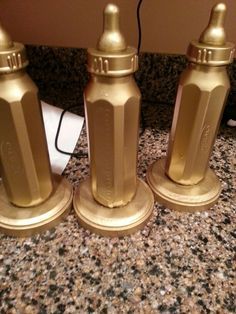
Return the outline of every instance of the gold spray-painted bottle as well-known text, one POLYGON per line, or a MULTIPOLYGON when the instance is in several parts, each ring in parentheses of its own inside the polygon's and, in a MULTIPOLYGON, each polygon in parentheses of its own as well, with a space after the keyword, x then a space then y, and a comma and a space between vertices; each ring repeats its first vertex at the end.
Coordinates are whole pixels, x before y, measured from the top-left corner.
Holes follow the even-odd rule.
POLYGON ((0 230, 8 234, 20 236, 27 236, 55 225, 68 211, 72 202, 72 188, 67 181, 59 176, 52 176, 51 171, 44 128, 40 103, 38 99, 38 90, 36 86, 27 74, 25 69, 28 64, 24 46, 20 43, 13 42, 7 32, 0 25, 0 171, 2 178, 0 185, 0 230))
POLYGON ((168 152, 166 161, 162 160, 157 162, 149 169, 148 176, 148 182, 156 195, 158 200, 170 208, 184 210, 195 210, 206 209, 212 206, 218 199, 221 189, 219 181, 215 174, 209 167, 209 160, 219 126, 225 102, 230 86, 228 75, 225 66, 233 61, 234 51, 234 45, 226 41, 224 26, 224 22, 226 11, 226 6, 222 3, 218 3, 213 7, 208 25, 201 35, 199 41, 194 41, 190 43, 187 53, 187 56, 190 62, 188 68, 181 74, 177 95, 173 120, 169 140, 168 152))
POLYGON ((104 31, 97 44, 97 49, 88 49, 88 71, 92 74, 84 93, 87 129, 89 144, 91 180, 88 180, 81 184, 74 197, 74 207, 78 215, 81 224, 94 231, 103 235, 120 236, 134 231, 142 227, 151 214, 153 206, 153 196, 147 185, 136 177, 138 140, 140 105, 140 92, 132 75, 138 68, 138 59, 135 48, 127 47, 125 40, 119 29, 119 10, 116 5, 108 4, 104 11, 104 31))

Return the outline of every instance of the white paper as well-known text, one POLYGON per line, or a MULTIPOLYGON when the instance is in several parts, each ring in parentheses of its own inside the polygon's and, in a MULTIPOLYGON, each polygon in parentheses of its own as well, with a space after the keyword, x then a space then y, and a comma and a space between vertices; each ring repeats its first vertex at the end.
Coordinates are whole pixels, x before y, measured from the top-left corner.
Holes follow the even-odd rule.
MULTIPOLYGON (((47 141, 49 154, 52 170, 54 173, 61 174, 65 168, 71 156, 60 153, 56 150, 55 145, 55 138, 57 129, 61 114, 63 110, 54 106, 52 106, 44 102, 41 102, 47 141)), ((60 131, 58 141, 58 146, 61 150, 72 153, 75 147, 83 126, 84 118, 70 112, 66 112, 63 117, 60 131)))

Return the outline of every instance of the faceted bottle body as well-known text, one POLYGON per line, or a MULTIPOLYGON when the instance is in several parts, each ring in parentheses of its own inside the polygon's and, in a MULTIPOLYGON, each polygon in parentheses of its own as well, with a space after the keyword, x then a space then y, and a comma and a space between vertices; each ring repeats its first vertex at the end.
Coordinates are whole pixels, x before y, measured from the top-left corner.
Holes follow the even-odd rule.
POLYGON ((134 197, 136 190, 136 181, 137 155, 140 107, 140 92, 131 74, 123 77, 107 77, 91 75, 91 79, 86 88, 84 93, 87 124, 87 130, 89 141, 90 167, 91 174, 92 192, 94 198, 103 205, 111 208, 125 205, 134 197))
POLYGON ((53 189, 50 166, 45 133, 40 103, 38 97, 38 89, 23 68, 21 70, 11 73, 0 75, 0 84, 1 88, 0 97, 0 171, 5 189, 10 202, 19 207, 28 207, 36 205, 47 199, 50 195, 53 189))
POLYGON ((182 73, 179 84, 176 101, 174 114, 170 136, 166 167, 166 173, 174 182, 185 185, 193 185, 198 183, 204 179, 207 170, 210 157, 223 112, 225 101, 227 97, 230 86, 229 80, 225 66, 211 67, 210 66, 198 65, 190 63, 187 69, 182 73))

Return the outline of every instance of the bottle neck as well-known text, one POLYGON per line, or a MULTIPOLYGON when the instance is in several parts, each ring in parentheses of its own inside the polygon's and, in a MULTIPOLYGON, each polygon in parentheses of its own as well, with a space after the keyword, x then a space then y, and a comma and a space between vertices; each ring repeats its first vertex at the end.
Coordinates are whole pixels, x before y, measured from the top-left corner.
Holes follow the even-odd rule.
POLYGON ((125 83, 130 81, 133 80, 133 75, 129 75, 118 77, 105 76, 93 74, 91 74, 91 79, 93 82, 104 83, 106 84, 111 83, 111 84, 116 83, 125 83))
POLYGON ((212 66, 200 64, 192 63, 193 62, 189 63, 189 68, 197 71, 201 71, 209 73, 210 72, 214 73, 215 72, 222 72, 226 71, 226 65, 220 66, 212 66))
POLYGON ((6 73, 4 73, 0 74, 0 80, 6 80, 15 79, 21 76, 26 73, 26 72, 25 68, 23 68, 21 69, 14 72, 6 73))

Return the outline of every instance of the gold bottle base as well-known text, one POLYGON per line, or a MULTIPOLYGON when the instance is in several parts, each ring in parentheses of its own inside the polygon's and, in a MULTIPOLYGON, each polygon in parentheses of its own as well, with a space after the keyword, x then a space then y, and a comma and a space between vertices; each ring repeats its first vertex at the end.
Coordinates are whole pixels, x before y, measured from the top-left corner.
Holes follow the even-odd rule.
POLYGON ((161 159, 156 162, 148 169, 147 178, 148 183, 154 193, 157 201, 169 208, 180 211, 185 211, 189 212, 194 211, 206 210, 213 206, 216 202, 220 194, 221 190, 221 186, 219 180, 213 171, 209 168, 204 179, 199 183, 194 185, 188 186, 178 184, 171 180, 165 173, 165 159, 161 159))
POLYGON ((80 224, 87 229, 93 232, 104 236, 119 237, 133 233, 142 228, 150 217, 152 213, 154 204, 154 197, 148 185, 138 178, 137 183, 137 190, 135 196, 129 203, 124 206, 112 208, 105 207, 96 202, 92 195, 90 178, 81 183, 78 189, 76 190, 73 201, 74 208, 79 220, 80 224))
POLYGON ((67 214, 70 210, 73 198, 73 191, 72 187, 66 179, 58 175, 53 175, 54 190, 51 196, 44 202, 35 206, 26 208, 15 206, 9 202, 2 183, 0 183, 0 232, 10 235, 21 237, 29 236, 53 227, 61 221, 67 214))

